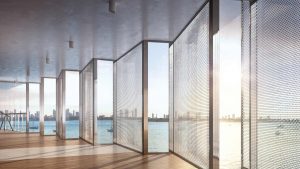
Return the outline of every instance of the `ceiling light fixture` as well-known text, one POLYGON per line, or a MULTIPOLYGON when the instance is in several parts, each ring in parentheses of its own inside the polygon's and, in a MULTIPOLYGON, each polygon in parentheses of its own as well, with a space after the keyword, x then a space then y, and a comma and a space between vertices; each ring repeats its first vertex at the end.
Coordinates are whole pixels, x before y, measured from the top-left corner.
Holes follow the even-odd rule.
POLYGON ((114 0, 109 0, 109 11, 114 14, 115 14, 116 10, 116 1, 114 0))
POLYGON ((74 42, 71 40, 69 40, 69 48, 74 48, 74 42))
POLYGON ((69 48, 74 48, 74 41, 72 40, 72 36, 70 36, 70 38, 68 42, 69 46, 69 48))
POLYGON ((48 51, 47 50, 46 57, 46 64, 50 64, 50 59, 48 55, 48 51))

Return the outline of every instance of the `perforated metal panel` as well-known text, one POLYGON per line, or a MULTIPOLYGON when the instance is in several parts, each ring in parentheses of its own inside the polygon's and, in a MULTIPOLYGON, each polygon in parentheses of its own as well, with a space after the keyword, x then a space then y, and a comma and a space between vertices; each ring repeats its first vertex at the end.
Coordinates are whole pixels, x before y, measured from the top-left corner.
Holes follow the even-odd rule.
POLYGON ((241 119, 242 127, 242 167, 249 168, 250 168, 249 158, 250 158, 249 154, 249 150, 250 122, 250 90, 249 92, 250 86, 250 51, 249 53, 250 47, 250 2, 248 1, 243 1, 242 6, 242 51, 241 49, 242 55, 242 88, 241 95, 242 93, 241 99, 242 97, 241 104, 241 115, 242 121, 241 119))
POLYGON ((171 45, 169 49, 169 150, 174 151, 174 125, 174 107, 173 98, 174 100, 173 92, 174 88, 173 84, 174 78, 173 79, 174 74, 173 69, 173 53, 174 45, 171 45))
MULTIPOLYGON (((300 77, 300 28, 300 1, 296 0, 259 0, 252 5, 250 14, 251 18, 250 46, 250 66, 251 78, 249 82, 250 86, 250 149, 250 168, 268 169, 271 168, 283 168, 287 169, 300 168, 300 164, 299 160, 300 154, 300 107, 299 87, 300 77)), ((243 128, 243 133, 247 133, 247 129, 243 128)), ((248 29, 245 26, 244 30, 248 29)), ((245 35, 244 38, 249 38, 245 35)))
POLYGON ((93 72, 94 65, 93 67, 94 62, 92 60, 85 68, 80 74, 80 80, 81 86, 80 88, 81 92, 80 96, 82 109, 80 113, 81 113, 81 118, 80 122, 83 124, 80 124, 81 129, 81 136, 82 138, 90 143, 94 143, 94 103, 94 99, 93 95, 94 91, 93 85, 94 81, 93 72))
POLYGON ((117 64, 116 61, 113 65, 113 143, 117 143, 117 64))
POLYGON ((174 43, 174 152, 178 154, 202 168, 209 168, 209 2, 200 12, 174 43))
POLYGON ((116 139, 117 143, 136 150, 142 152, 142 45, 139 45, 122 58, 116 62, 117 66, 116 99, 116 129, 116 139))

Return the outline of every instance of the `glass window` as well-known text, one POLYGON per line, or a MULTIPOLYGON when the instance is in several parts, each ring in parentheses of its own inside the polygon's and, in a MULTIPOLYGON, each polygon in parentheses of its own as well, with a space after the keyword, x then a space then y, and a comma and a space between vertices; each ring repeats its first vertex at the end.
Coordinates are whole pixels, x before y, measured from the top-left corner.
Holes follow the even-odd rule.
POLYGON ((169 140, 169 128, 168 124, 169 119, 168 114, 168 86, 169 88, 168 81, 168 70, 169 66, 168 61, 169 43, 159 43, 149 42, 148 45, 148 152, 169 152, 169 146, 168 144, 169 140))
POLYGON ((241 1, 221 0, 220 3, 220 68, 219 74, 220 82, 219 98, 220 122, 220 168, 241 169, 241 97, 241 1))
POLYGON ((39 132, 40 130, 40 93, 40 84, 30 83, 29 84, 29 132, 39 132))
POLYGON ((79 72, 75 71, 66 71, 65 74, 65 111, 64 109, 65 115, 65 133, 66 139, 73 138, 79 138, 79 72))
POLYGON ((99 144, 112 144, 113 142, 113 62, 109 61, 97 60, 97 77, 95 81, 96 91, 96 99, 97 131, 97 139, 99 144))
POLYGON ((0 123, 4 123, 1 125, 1 129, 5 129, 9 130, 13 129, 14 131, 25 132, 26 130, 26 84, 24 83, 18 83, 0 82, 0 123), (8 122, 9 120, 10 118, 10 123, 8 122))
POLYGON ((56 126, 56 79, 54 78, 44 78, 44 134, 47 135, 53 135, 55 134, 56 126))

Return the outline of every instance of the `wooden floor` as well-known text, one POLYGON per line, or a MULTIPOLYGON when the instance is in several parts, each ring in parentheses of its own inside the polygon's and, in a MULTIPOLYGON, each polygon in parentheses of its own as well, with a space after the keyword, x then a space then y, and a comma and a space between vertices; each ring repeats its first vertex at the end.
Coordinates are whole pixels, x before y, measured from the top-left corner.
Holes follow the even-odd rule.
POLYGON ((24 134, 2 133, 0 131, 0 169, 14 169, 12 168, 29 169, 46 169, 50 168, 65 169, 69 168, 74 169, 83 168, 81 169, 97 168, 110 169, 108 168, 123 169, 143 168, 148 169, 183 169, 196 168, 178 157, 172 154, 156 154, 144 156, 140 154, 116 145, 92 146, 81 140, 70 140, 66 141, 58 139, 54 136, 46 136, 42 137, 37 134, 24 134))

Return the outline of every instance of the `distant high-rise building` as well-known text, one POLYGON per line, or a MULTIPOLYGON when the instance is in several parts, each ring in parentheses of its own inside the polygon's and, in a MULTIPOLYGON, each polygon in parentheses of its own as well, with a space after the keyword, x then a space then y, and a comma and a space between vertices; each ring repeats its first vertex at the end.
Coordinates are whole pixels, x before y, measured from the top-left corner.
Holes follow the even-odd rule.
POLYGON ((66 109, 66 118, 68 119, 70 117, 70 113, 69 109, 66 109))
POLYGON ((35 119, 38 119, 39 117, 39 111, 36 111, 35 115, 35 119))
POLYGON ((53 117, 56 118, 56 111, 57 110, 53 109, 53 117))
POLYGON ((235 114, 232 114, 232 119, 235 119, 235 114))

